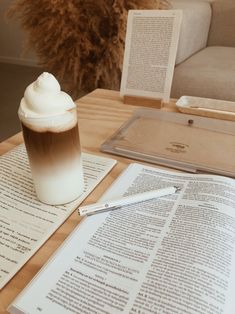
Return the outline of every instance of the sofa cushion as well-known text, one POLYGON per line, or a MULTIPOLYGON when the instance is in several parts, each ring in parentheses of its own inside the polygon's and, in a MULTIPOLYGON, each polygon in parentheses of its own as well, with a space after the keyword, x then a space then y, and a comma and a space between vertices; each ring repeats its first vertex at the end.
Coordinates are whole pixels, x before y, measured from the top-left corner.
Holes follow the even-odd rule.
POLYGON ((235 48, 231 47, 224 47, 214 46, 212 47, 208 47, 197 53, 179 65, 175 67, 171 93, 171 97, 178 98, 183 95, 206 97, 207 98, 221 99, 235 101, 235 61, 234 63, 235 55, 235 48))
POLYGON ((208 46, 214 46, 212 45, 222 46, 235 47, 235 0, 215 0, 212 4, 212 18, 209 36, 208 37, 208 46))
POLYGON ((191 0, 193 1, 185 0, 172 0, 172 9, 181 9, 183 12, 183 16, 178 47, 177 55, 176 60, 176 64, 178 64, 186 59, 196 52, 206 47, 207 39, 210 25, 211 17, 211 7, 209 3, 205 1, 191 0))

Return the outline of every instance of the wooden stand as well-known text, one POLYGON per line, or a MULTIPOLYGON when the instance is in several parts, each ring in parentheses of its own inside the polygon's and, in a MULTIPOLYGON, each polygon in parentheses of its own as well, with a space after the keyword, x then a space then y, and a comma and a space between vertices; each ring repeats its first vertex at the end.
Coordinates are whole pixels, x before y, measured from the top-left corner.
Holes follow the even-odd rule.
POLYGON ((163 105, 162 99, 156 99, 148 98, 137 96, 131 96, 125 95, 124 94, 123 99, 124 104, 128 104, 138 106, 150 107, 152 108, 161 109, 163 105))

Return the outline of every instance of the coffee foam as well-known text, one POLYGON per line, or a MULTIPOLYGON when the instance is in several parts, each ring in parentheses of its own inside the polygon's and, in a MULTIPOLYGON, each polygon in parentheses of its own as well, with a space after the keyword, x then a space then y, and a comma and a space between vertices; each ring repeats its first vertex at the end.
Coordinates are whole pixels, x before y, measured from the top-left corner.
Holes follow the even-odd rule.
POLYGON ((54 132, 59 132, 67 130, 76 125, 77 121, 76 105, 74 103, 72 99, 69 95, 62 91, 58 82, 52 74, 45 72, 39 76, 37 80, 28 86, 25 91, 24 96, 21 101, 18 113, 21 120, 27 127, 39 132, 49 131, 54 132))

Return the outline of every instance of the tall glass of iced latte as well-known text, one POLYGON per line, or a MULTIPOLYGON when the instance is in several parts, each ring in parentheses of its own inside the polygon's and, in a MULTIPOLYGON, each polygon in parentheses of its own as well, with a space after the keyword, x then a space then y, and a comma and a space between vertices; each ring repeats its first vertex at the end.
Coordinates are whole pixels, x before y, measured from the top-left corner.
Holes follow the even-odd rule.
POLYGON ((36 193, 39 200, 45 203, 55 205, 64 204, 74 200, 82 194, 84 188, 83 173, 76 106, 69 95, 61 91, 60 86, 58 82, 53 75, 45 72, 39 76, 37 80, 28 86, 21 101, 18 113, 22 127, 24 140, 28 156, 33 179, 36 193))

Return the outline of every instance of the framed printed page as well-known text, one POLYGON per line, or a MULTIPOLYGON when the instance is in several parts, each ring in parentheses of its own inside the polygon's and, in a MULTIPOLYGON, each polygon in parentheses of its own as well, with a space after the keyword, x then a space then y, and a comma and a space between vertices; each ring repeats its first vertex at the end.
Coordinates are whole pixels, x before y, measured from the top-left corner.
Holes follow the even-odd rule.
POLYGON ((181 10, 130 10, 128 16, 127 28, 123 69, 121 84, 121 96, 135 96, 153 99, 162 99, 165 103, 169 101, 171 87, 174 69, 179 37, 182 14, 181 10))

